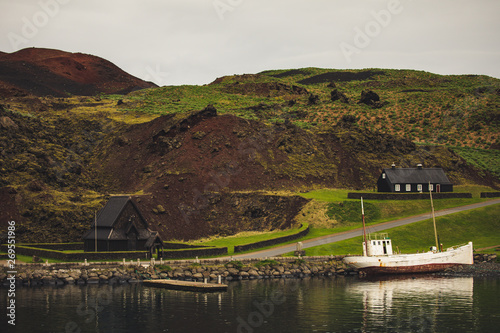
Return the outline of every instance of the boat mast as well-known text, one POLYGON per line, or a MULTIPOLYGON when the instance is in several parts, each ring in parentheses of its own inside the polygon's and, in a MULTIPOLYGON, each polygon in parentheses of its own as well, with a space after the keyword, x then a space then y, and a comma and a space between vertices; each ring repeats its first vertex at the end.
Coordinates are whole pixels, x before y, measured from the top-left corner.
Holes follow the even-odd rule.
POLYGON ((365 247, 365 252, 367 256, 368 254, 367 238, 366 235, 365 219, 364 210, 363 199, 361 196, 361 202, 362 216, 363 234, 364 241, 365 247))
POLYGON ((438 251, 440 251, 440 249, 438 241, 437 231, 435 217, 433 202, 432 196, 432 192, 430 186, 430 181, 429 183, 429 190, 431 205, 432 214, 434 230, 435 235, 436 249, 438 251))

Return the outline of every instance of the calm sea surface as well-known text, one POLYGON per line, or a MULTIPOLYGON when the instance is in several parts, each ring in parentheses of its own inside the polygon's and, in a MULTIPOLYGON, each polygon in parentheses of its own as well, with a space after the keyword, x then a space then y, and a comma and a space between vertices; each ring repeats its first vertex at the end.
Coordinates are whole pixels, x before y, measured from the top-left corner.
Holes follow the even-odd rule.
POLYGON ((163 332, 375 332, 500 332, 500 278, 453 278, 420 276, 392 279, 367 280, 354 277, 328 277, 322 278, 257 280, 230 282, 228 291, 221 293, 202 293, 175 291, 143 286, 139 284, 44 287, 16 287, 16 328, 7 324, 6 310, 7 304, 7 288, 0 288, 0 303, 3 315, 0 324, 0 332, 163 332))

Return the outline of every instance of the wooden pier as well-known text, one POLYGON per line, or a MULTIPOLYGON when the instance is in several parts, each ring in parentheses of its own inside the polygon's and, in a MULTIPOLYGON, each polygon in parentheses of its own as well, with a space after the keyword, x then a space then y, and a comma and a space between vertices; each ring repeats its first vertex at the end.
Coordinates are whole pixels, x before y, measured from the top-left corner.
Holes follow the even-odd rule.
POLYGON ((220 284, 197 282, 190 281, 172 280, 168 280, 158 279, 156 280, 143 280, 143 285, 157 287, 165 288, 175 290, 191 291, 202 292, 206 292, 227 291, 228 286, 224 284, 220 284))

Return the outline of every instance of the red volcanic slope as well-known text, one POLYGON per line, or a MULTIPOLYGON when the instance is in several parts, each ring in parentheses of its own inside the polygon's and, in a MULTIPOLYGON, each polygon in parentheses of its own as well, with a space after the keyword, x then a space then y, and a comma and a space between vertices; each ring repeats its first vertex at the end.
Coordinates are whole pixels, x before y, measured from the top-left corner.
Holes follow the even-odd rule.
POLYGON ((81 95, 94 95, 100 93, 110 93, 125 94, 134 90, 155 87, 154 83, 144 81, 125 72, 111 62, 96 56, 79 53, 72 53, 53 49, 35 48, 28 48, 12 53, 6 53, 0 52, 0 97, 34 95, 39 96, 50 95, 54 96, 81 95))

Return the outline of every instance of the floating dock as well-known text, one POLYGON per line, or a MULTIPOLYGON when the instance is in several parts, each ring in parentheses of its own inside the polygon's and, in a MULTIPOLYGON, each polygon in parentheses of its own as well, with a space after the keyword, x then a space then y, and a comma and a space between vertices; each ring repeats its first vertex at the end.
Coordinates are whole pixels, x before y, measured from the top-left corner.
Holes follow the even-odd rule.
POLYGON ((165 288, 175 290, 191 291, 202 292, 206 292, 227 291, 228 286, 224 284, 220 284, 197 282, 189 281, 173 280, 169 280, 157 279, 155 280, 144 280, 142 285, 157 287, 165 288))

